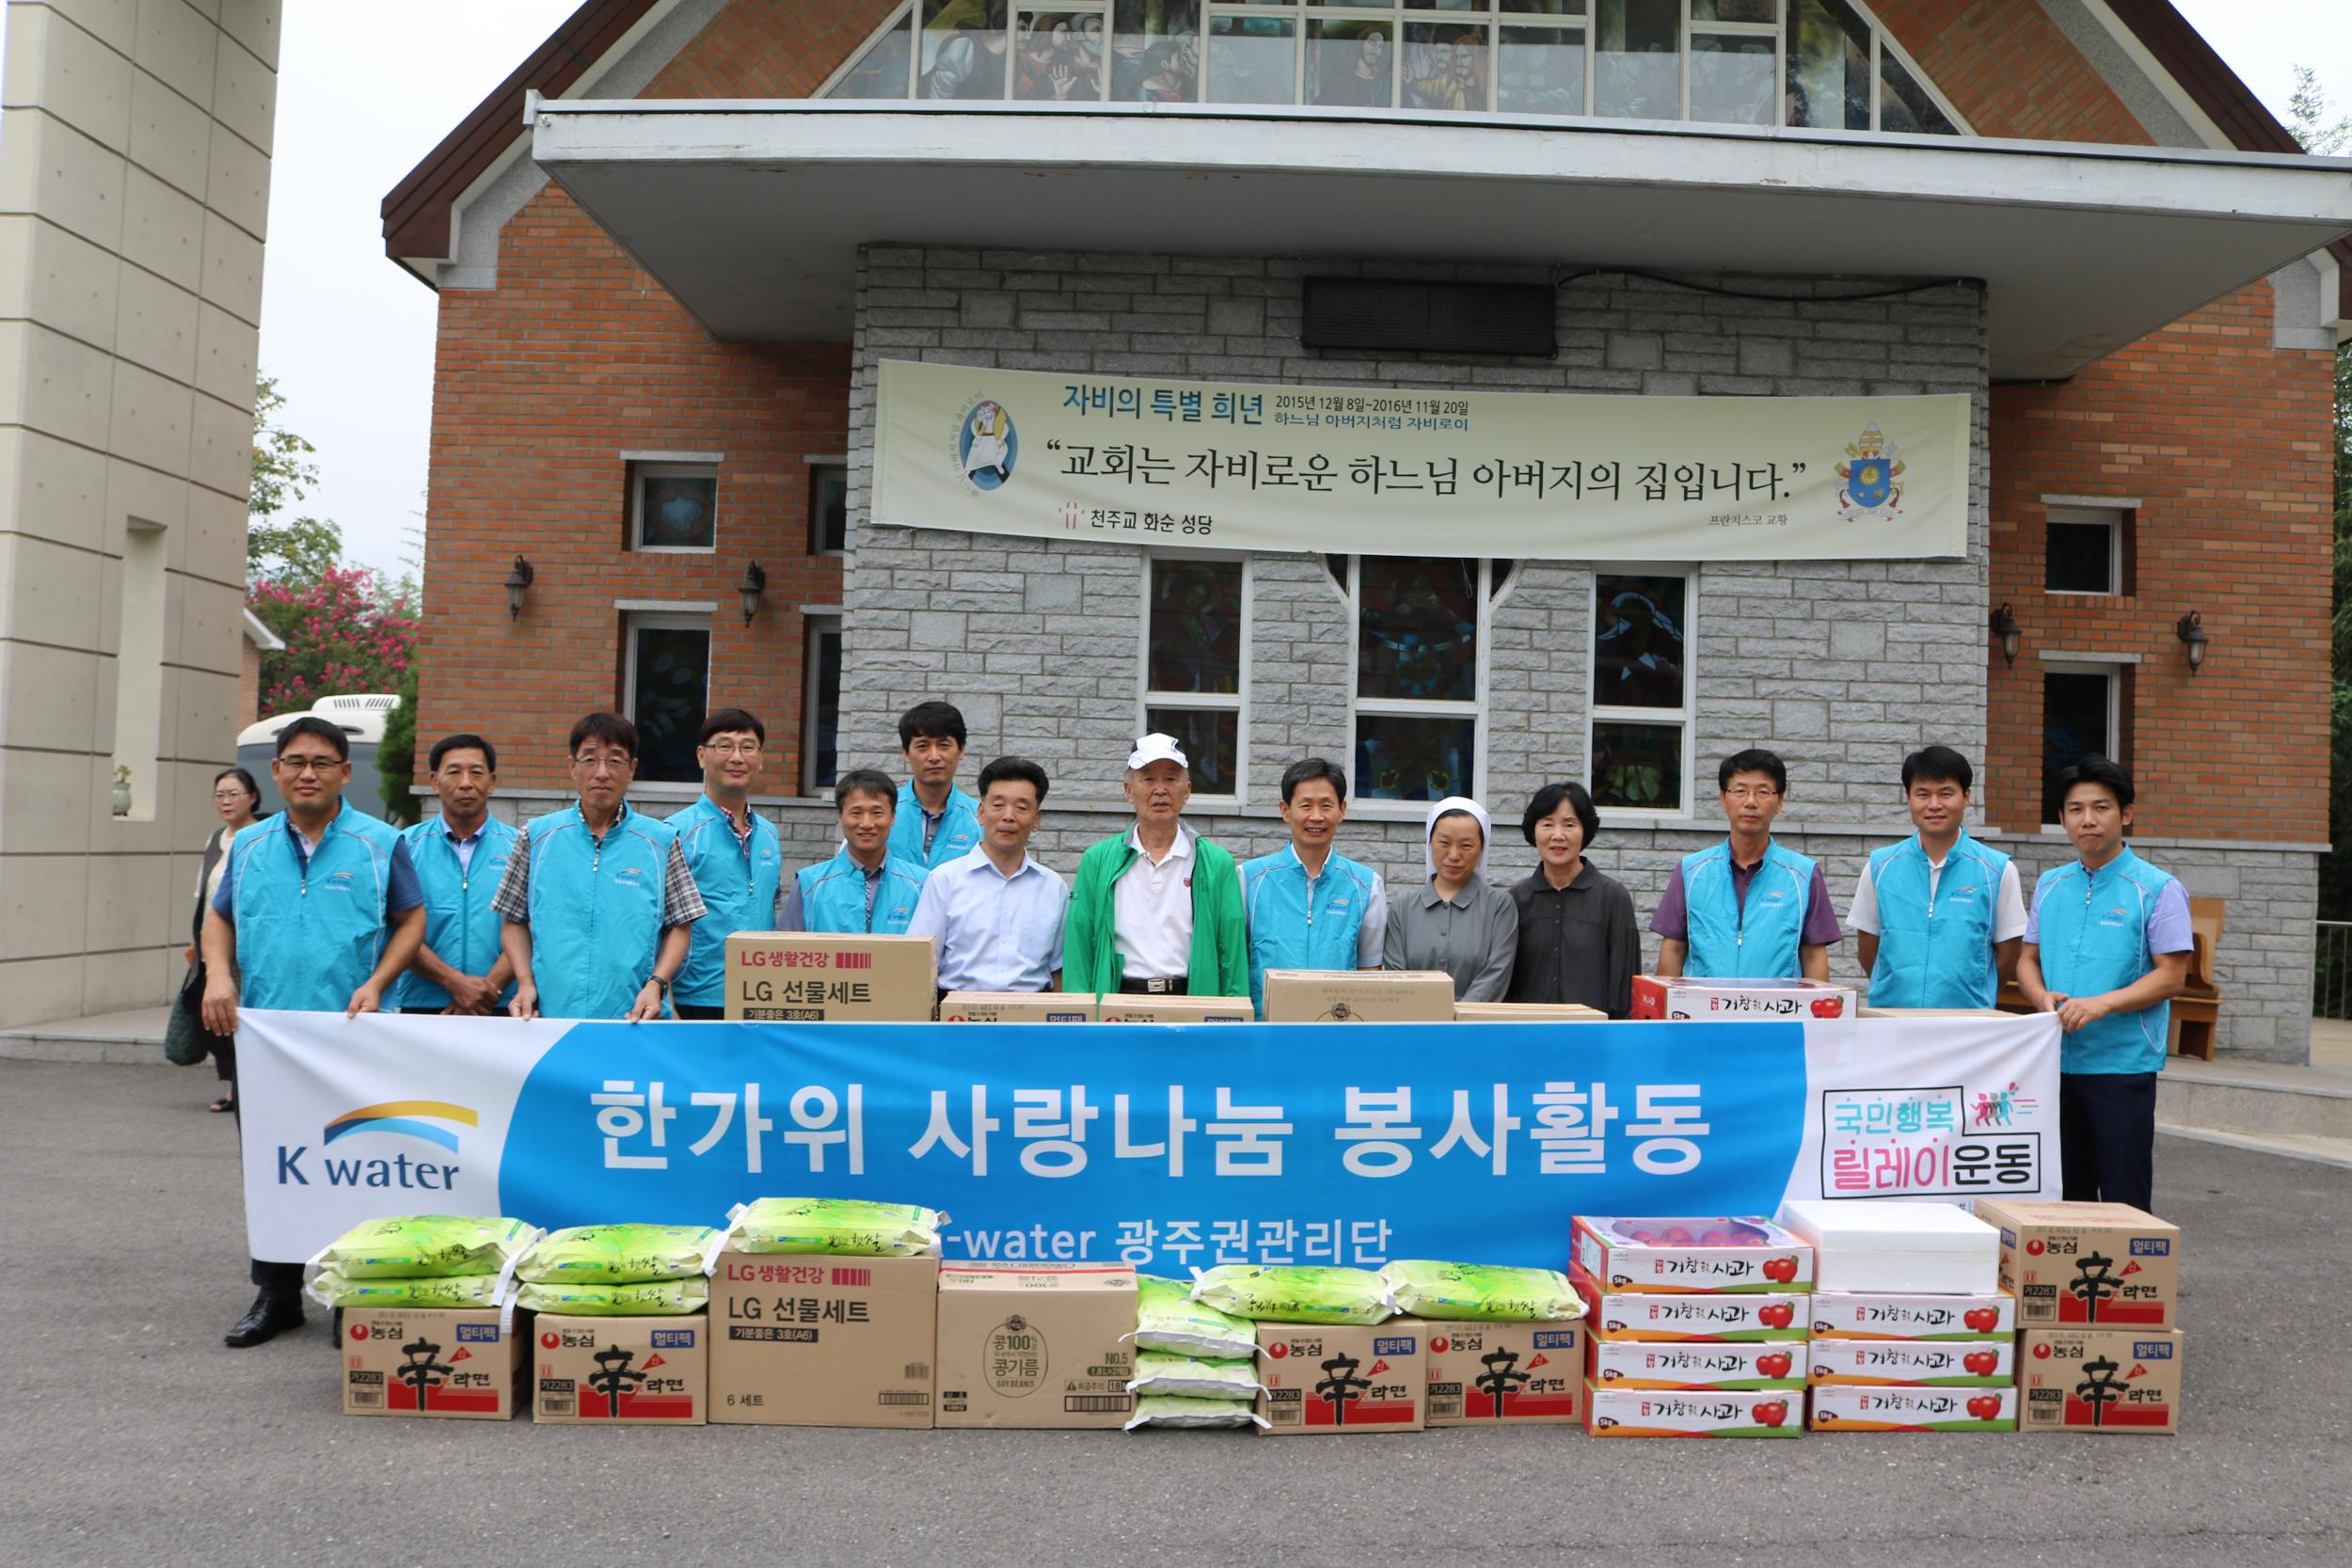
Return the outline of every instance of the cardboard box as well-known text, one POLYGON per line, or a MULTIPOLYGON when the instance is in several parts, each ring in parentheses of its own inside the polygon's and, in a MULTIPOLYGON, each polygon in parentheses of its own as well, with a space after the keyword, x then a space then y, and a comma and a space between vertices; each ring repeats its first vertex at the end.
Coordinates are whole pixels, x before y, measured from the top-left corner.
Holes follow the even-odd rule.
POLYGON ((1600 1010, 1575 1004, 1497 1003, 1456 1002, 1454 1008, 1454 1022, 1607 1022, 1608 1015, 1600 1010))
POLYGON ((936 1002, 936 948, 927 937, 781 933, 740 931, 726 938, 723 1014, 730 1021, 930 1022, 936 1002))
POLYGON ((898 1258, 750 1254, 729 1249, 719 1254, 710 1288, 709 1418, 712 1423, 914 1428, 933 1426, 938 1257, 898 1258))
POLYGON ((1587 1371, 1593 1386, 1603 1387, 1672 1389, 1794 1390, 1805 1386, 1804 1348, 1789 1341, 1728 1343, 1676 1342, 1621 1339, 1593 1334, 1587 1371))
POLYGON ((1097 1017, 1096 1002, 1091 993, 949 991, 939 1003, 939 1020, 943 1022, 1093 1022, 1097 1017))
POLYGON ((1134 1406, 1124 1386, 1135 1375, 1132 1347, 1120 1341, 1136 1329, 1136 1284, 1134 1269, 1115 1264, 1039 1262, 1012 1266, 949 1262, 939 1267, 936 1370, 939 1399, 936 1425, 942 1428, 1119 1428, 1134 1406))
POLYGON ((1570 1424, 1581 1421, 1585 1335, 1580 1323, 1554 1322, 1432 1322, 1426 1327, 1427 1402, 1426 1421, 1429 1426, 1570 1424))
POLYGON ((1608 1291, 1679 1293, 1807 1291, 1812 1288, 1815 1267, 1812 1246, 1760 1216, 1650 1218, 1601 1215, 1572 1216, 1573 1265, 1608 1291))
POLYGON ((1974 1341, 1876 1340, 1816 1338, 1808 1346, 1809 1378, 1814 1385, 1952 1387, 2010 1386, 2013 1384, 2013 1339, 1990 1339, 1974 1341))
POLYGON ((1570 1282, 1586 1303, 1586 1329, 1597 1336, 1628 1340, 1720 1342, 1799 1341, 1809 1338, 1808 1294, 1797 1292, 1655 1293, 1647 1292, 1604 1292, 1580 1270, 1571 1269, 1570 1282))
POLYGON ((1423 1431, 1427 1392, 1426 1337, 1433 1326, 1412 1317, 1397 1317, 1378 1325, 1333 1327, 1263 1323, 1257 1326, 1257 1373, 1264 1388, 1256 1406, 1271 1435, 1423 1431))
POLYGON ((2179 1233, 2176 1227, 2134 1207, 2120 1204, 1979 1199, 1976 1216, 1997 1228, 1999 1283, 2016 1295, 2020 1325, 2082 1324, 2151 1329, 2173 1326, 2177 1322, 2179 1233))
POLYGON ((1815 1248, 1814 1278, 1820 1289, 1859 1292, 1982 1294, 1997 1289, 1999 1240, 1994 1228, 1953 1204, 1931 1201, 1868 1201, 1828 1199, 1791 1199, 1782 1205, 1778 1223, 1815 1248))
POLYGON ((2016 1328, 2016 1301, 2003 1291, 1963 1294, 1857 1292, 1816 1291, 1811 1298, 1813 1336, 1865 1339, 1959 1341, 2012 1338, 2016 1328))
POLYGON ((1605 1437, 1795 1437, 1802 1434, 1804 1419, 1804 1392, 1785 1390, 1660 1390, 1622 1387, 1602 1387, 1587 1385, 1584 1430, 1590 1435, 1605 1437))
POLYGON ((1636 1019, 1781 1019, 1793 1021, 1851 1019, 1856 1015, 1856 997, 1851 988, 1805 979, 1743 978, 1702 979, 1636 975, 1632 982, 1630 1016, 1636 1019))
POLYGON ((1256 1022, 1255 1005, 1247 997, 1102 994, 1099 1000, 1099 1021, 1107 1023, 1230 1023, 1256 1022))
POLYGON ((1452 977, 1440 972, 1386 972, 1295 970, 1267 969, 1263 974, 1263 992, 1265 1022, 1453 1022, 1455 1005, 1452 977))
POLYGON ((2180 1330, 2141 1331, 2075 1327, 2026 1327, 2018 1340, 2019 1430, 2028 1432, 2102 1432, 2144 1434, 2168 1434, 2178 1431, 2185 1341, 2180 1330))
POLYGON ((1875 1432, 2001 1433, 2017 1431, 2018 1389, 2012 1385, 1960 1388, 1815 1386, 1810 1395, 1810 1428, 1819 1433, 1875 1432))
POLYGON ((532 1411, 534 1423, 693 1426, 706 1425, 708 1381, 708 1321, 704 1315, 616 1317, 563 1315, 540 1312, 528 1331, 534 1371, 532 1411))
POLYGON ((337 1313, 344 1415, 511 1420, 517 1406, 527 1369, 517 1333, 502 1332, 500 1309, 344 1308, 337 1313))

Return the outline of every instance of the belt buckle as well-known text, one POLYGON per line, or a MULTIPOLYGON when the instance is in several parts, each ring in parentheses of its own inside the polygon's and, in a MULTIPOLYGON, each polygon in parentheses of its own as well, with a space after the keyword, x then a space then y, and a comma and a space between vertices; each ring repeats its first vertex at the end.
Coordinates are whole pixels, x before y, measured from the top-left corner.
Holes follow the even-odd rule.
POLYGON ((1151 977, 1145 981, 1148 994, 1169 994, 1172 990, 1172 981, 1166 977, 1151 977))

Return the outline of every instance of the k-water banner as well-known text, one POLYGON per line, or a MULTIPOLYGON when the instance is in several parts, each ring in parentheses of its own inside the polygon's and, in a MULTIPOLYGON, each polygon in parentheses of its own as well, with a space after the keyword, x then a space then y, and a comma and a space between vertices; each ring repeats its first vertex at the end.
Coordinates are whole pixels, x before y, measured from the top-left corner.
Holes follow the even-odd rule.
POLYGON ((1365 1265, 1413 1256, 1560 1267, 1572 1214, 1772 1213, 1787 1196, 1970 1198, 2054 1196, 2058 1189, 2057 1023, 2054 1017, 1521 1024, 1101 1025, 627 1023, 243 1011, 238 1033, 248 1228, 254 1257, 299 1260, 362 1220, 405 1212, 507 1213, 547 1227, 621 1221, 721 1224, 729 1206, 760 1196, 856 1196, 945 1209, 950 1258, 1119 1259, 1165 1272, 1235 1260, 1365 1265))
POLYGON ((1851 397, 1686 397, 1481 392, 1169 381, 886 361, 880 364, 871 520, 879 524, 1088 542, 1109 540, 1163 547, 1596 561, 1837 560, 1964 556, 1971 402, 1965 394, 1851 397))

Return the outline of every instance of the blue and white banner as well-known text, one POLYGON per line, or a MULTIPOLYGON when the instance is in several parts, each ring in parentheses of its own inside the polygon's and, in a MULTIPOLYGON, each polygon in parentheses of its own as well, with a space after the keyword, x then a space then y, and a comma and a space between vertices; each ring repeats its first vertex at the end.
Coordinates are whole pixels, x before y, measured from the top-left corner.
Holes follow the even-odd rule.
POLYGON ((618 1221, 722 1224, 729 1205, 760 1196, 858 1196, 945 1209, 948 1257, 1121 1259, 1167 1273, 1236 1259, 1361 1265, 1411 1256, 1560 1266, 1571 1213, 1771 1213, 1785 1197, 2032 1197, 2058 1193, 2058 1032, 2054 1017, 1528 1024, 1077 1025, 644 1023, 242 1011, 239 1040, 248 1229, 254 1257, 302 1259, 362 1219, 406 1212, 505 1213, 548 1227, 618 1221))

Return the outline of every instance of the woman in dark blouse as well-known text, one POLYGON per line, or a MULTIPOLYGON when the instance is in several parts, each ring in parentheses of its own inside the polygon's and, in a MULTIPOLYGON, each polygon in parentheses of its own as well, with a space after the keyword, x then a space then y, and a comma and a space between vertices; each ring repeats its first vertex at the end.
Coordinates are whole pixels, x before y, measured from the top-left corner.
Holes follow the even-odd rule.
POLYGON ((1509 889, 1518 911, 1518 954, 1506 1000, 1516 1003, 1581 1004, 1623 1020, 1630 1013, 1630 980, 1640 966, 1640 942, 1630 895, 1620 883, 1596 870, 1583 856, 1598 831, 1597 815, 1586 788, 1575 783, 1552 783, 1536 792, 1526 808, 1521 830, 1541 859, 1536 871, 1509 889))

